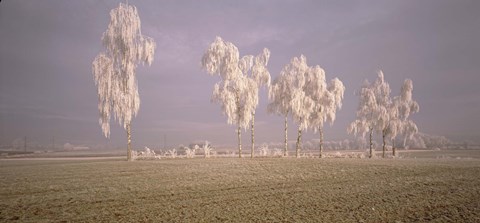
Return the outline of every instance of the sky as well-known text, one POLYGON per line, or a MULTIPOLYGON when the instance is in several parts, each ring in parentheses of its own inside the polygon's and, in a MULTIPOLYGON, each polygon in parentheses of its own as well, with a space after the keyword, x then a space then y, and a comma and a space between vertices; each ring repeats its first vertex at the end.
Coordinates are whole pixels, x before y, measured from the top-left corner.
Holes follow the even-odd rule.
MULTIPOLYGON (((237 46, 241 56, 249 54, 257 55, 265 47, 272 51, 268 67, 273 79, 294 56, 306 55, 308 65, 319 65, 325 70, 327 80, 338 77, 346 87, 343 105, 334 124, 325 128, 325 140, 354 139, 345 129, 354 120, 358 102, 356 92, 365 78, 373 82, 379 69, 383 71, 392 89, 392 96, 398 95, 404 79, 413 79, 414 90, 413 97, 420 105, 420 112, 411 116, 418 126, 420 132, 444 136, 457 141, 480 141, 480 27, 480 1, 472 0, 396 0, 337 1, 308 0, 184 1, 129 0, 129 4, 137 6, 142 24, 142 34, 152 37, 157 45, 152 66, 138 66, 137 74, 141 103, 139 114, 132 121, 133 148, 180 145, 206 139, 214 145, 236 146, 235 126, 228 125, 219 104, 211 103, 212 86, 221 79, 217 76, 211 76, 201 69, 200 61, 203 54, 215 37, 219 36, 237 46)), ((108 26, 110 10, 118 6, 119 1, 3 0, 0 4, 0 145, 9 145, 15 140, 27 136, 30 142, 44 145, 69 143, 94 147, 101 145, 122 146, 126 145, 126 132, 112 119, 111 139, 104 139, 99 123, 98 100, 92 72, 92 61, 102 49, 101 36, 108 26)), ((266 113, 268 101, 266 89, 262 89, 256 115, 255 138, 257 144, 283 141, 283 117, 266 113)), ((289 122, 289 140, 296 139, 296 125, 289 122)), ((310 129, 304 136, 305 140, 319 137, 310 129)), ((251 137, 248 131, 243 133, 243 144, 248 145, 251 137)))

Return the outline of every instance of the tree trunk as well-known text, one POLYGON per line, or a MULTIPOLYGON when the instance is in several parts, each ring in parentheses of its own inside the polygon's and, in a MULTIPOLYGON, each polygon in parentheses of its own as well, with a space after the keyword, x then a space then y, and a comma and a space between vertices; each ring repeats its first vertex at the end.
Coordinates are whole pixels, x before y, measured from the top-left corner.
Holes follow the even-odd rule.
POLYGON ((372 143, 372 139, 373 129, 370 129, 369 138, 369 149, 370 151, 369 158, 372 158, 373 154, 372 148, 373 144, 372 143))
POLYGON ((237 89, 235 95, 237 110, 236 109, 237 115, 237 122, 238 128, 237 132, 238 140, 239 158, 242 158, 241 138, 241 127, 240 123, 241 117, 240 108, 240 104, 239 93, 237 89))
POLYGON ((392 145, 393 157, 397 156, 396 155, 395 140, 396 139, 392 139, 392 145))
POLYGON ((288 123, 287 125, 288 121, 287 123, 288 119, 288 117, 289 116, 285 115, 285 141, 284 156, 285 157, 287 156, 288 148, 288 142, 287 133, 288 127, 287 129, 288 125, 287 127, 288 123))
POLYGON ((382 151, 382 158, 385 158, 386 141, 385 140, 386 135, 384 131, 382 131, 382 138, 383 142, 382 151))
POLYGON ((254 128, 255 116, 255 112, 252 112, 252 116, 251 129, 251 158, 254 158, 254 150, 255 146, 254 139, 254 128))
POLYGON ((322 158, 323 154, 322 155, 323 151, 323 129, 321 126, 319 129, 320 137, 320 142, 319 140, 320 147, 319 145, 320 153, 319 158, 322 158))
POLYGON ((127 161, 132 161, 132 157, 131 140, 131 128, 130 124, 128 124, 126 125, 127 135, 127 161))
POLYGON ((296 145, 296 158, 299 158, 299 154, 300 156, 299 152, 301 145, 301 139, 302 131, 300 127, 298 129, 298 133, 296 145))
POLYGON ((241 137, 241 128, 239 124, 238 127, 237 132, 238 136, 237 134, 238 138, 238 144, 239 154, 239 158, 242 158, 242 152, 241 137))

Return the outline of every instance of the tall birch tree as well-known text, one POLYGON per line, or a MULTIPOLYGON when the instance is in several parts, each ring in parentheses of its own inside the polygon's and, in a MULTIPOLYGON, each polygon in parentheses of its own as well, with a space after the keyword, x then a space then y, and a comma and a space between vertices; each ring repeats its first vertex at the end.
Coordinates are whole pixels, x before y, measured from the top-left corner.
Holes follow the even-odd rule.
POLYGON ((275 78, 272 84, 269 89, 269 94, 268 92, 270 102, 267 108, 269 113, 272 113, 284 116, 284 132, 285 130, 284 139, 284 150, 283 155, 284 157, 288 156, 288 116, 291 112, 291 105, 293 93, 293 81, 294 79, 293 72, 289 72, 286 66, 280 73, 280 75, 275 78))
POLYGON ((215 84, 212 97, 212 101, 221 104, 222 110, 227 117, 227 124, 237 124, 237 133, 239 157, 241 158, 242 154, 241 135, 241 128, 247 129, 254 113, 255 109, 258 104, 258 87, 261 82, 257 82, 255 78, 257 74, 259 79, 263 79, 263 74, 260 75, 262 63, 266 66, 269 57, 269 53, 268 49, 263 51, 265 52, 258 57, 264 57, 257 59, 250 55, 240 58, 238 49, 233 43, 225 41, 220 37, 216 37, 215 41, 211 43, 209 47, 202 57, 202 68, 211 75, 219 75, 222 79, 215 84), (250 78, 248 74, 253 69, 258 69, 257 73, 250 78))
POLYGON ((389 120, 385 130, 384 131, 384 135, 386 135, 390 140, 392 144, 392 147, 393 154, 394 158, 396 155, 395 138, 401 133, 403 126, 402 128, 402 123, 399 117, 399 97, 394 97, 394 98, 392 102, 388 108, 389 120))
POLYGON ((386 147, 386 143, 387 135, 389 128, 391 116, 395 113, 391 112, 392 102, 390 96, 391 90, 389 84, 385 80, 384 75, 382 70, 378 71, 378 76, 373 85, 374 90, 377 104, 377 118, 375 124, 377 132, 382 133, 382 157, 385 158, 386 147))
POLYGON ((139 63, 151 65, 153 61, 156 44, 152 38, 142 35, 141 30, 141 22, 136 7, 132 5, 120 3, 118 7, 110 11, 110 22, 107 29, 103 34, 102 38, 102 42, 104 49, 93 61, 92 67, 94 78, 99 100, 98 108, 100 113, 99 123, 106 138, 110 137, 110 119, 113 113, 114 118, 123 126, 127 133, 127 160, 132 161, 131 138, 131 126, 132 118, 138 114, 140 105, 140 101, 136 76, 136 69, 139 63))
POLYGON ((359 92, 360 99, 357 111, 357 119, 348 126, 347 131, 356 135, 361 133, 364 138, 366 133, 369 133, 369 139, 370 159, 373 155, 372 145, 373 147, 372 138, 374 132, 381 133, 383 141, 382 148, 384 158, 385 154, 386 139, 390 130, 389 125, 392 112, 391 111, 392 102, 390 98, 390 94, 391 90, 389 84, 385 81, 383 72, 379 70, 377 78, 373 83, 369 83, 368 80, 365 80, 359 92))
POLYGON ((310 116, 309 124, 314 130, 319 132, 319 157, 322 158, 323 148, 323 127, 325 122, 329 122, 331 126, 335 120, 337 108, 341 108, 345 89, 345 87, 341 81, 337 78, 332 79, 327 85, 325 72, 319 65, 308 68, 307 75, 307 83, 305 89, 308 96, 313 100, 314 104, 312 112, 310 116))
POLYGON ((401 91, 400 95, 397 100, 398 106, 398 116, 400 120, 401 125, 401 129, 400 133, 404 136, 403 142, 403 146, 405 146, 407 138, 410 139, 412 138, 414 134, 418 132, 418 128, 416 124, 408 117, 413 114, 419 112, 419 104, 412 98, 413 94, 413 81, 410 79, 406 79, 401 87, 401 91))
POLYGON ((314 102, 305 91, 307 80, 306 72, 307 72, 309 68, 306 61, 306 57, 301 54, 300 58, 294 57, 291 61, 283 70, 288 73, 292 76, 292 99, 290 103, 292 116, 293 120, 297 123, 298 127, 297 139, 296 144, 296 157, 298 158, 300 154, 301 144, 302 131, 307 129, 309 126, 309 118, 312 112, 314 106, 314 102))
POLYGON ((254 108, 252 113, 251 126, 251 158, 255 157, 254 156, 255 144, 254 135, 255 111, 257 106, 259 102, 259 88, 263 86, 270 87, 271 81, 271 76, 267 68, 268 63, 270 56, 270 51, 266 48, 264 48, 262 53, 256 56, 253 60, 253 65, 251 70, 251 74, 250 76, 253 81, 254 79, 255 86, 257 90, 250 91, 257 94, 251 94, 253 98, 251 103, 253 103, 254 108))
POLYGON ((392 154, 395 158, 396 154, 396 150, 395 139, 398 135, 403 135, 403 143, 405 146, 406 139, 410 139, 418 132, 418 128, 416 124, 411 120, 409 118, 410 115, 419 111, 419 106, 417 102, 412 99, 413 89, 413 83, 411 79, 406 79, 401 87, 400 95, 393 98, 392 102, 388 109, 389 117, 389 122, 386 131, 386 135, 389 137, 392 144, 392 154))
POLYGON ((361 89, 357 93, 359 97, 359 103, 356 114, 356 120, 354 121, 348 126, 347 131, 352 134, 357 135, 361 134, 364 139, 367 132, 369 135, 369 158, 373 158, 373 145, 372 141, 373 133, 377 119, 378 109, 377 103, 373 86, 368 80, 364 80, 361 89))

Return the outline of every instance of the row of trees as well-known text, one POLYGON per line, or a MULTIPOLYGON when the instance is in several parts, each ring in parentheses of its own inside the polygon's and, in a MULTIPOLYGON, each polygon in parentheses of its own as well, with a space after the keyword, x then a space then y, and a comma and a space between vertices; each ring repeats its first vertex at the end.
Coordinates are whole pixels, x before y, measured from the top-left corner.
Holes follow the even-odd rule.
MULTIPOLYGON (((327 83, 324 70, 319 66, 308 66, 306 56, 295 57, 284 67, 277 78, 270 85, 270 74, 266 68, 270 54, 269 49, 264 49, 262 53, 257 56, 248 55, 240 58, 238 48, 233 44, 217 37, 204 54, 202 60, 202 68, 212 75, 219 75, 222 79, 214 86, 213 101, 221 104, 223 112, 228 118, 228 124, 237 124, 239 158, 241 155, 241 128, 247 129, 251 122, 252 140, 251 158, 254 156, 254 120, 255 110, 258 104, 258 95, 259 87, 267 86, 270 101, 268 111, 285 117, 285 139, 284 156, 287 155, 288 146, 287 125, 289 115, 298 126, 298 132, 296 144, 296 154, 298 158, 301 145, 302 130, 311 129, 319 133, 319 156, 322 157, 323 147, 323 128, 325 121, 332 125, 335 120, 337 109, 341 109, 345 88, 343 84, 337 77, 327 83)), ((396 155, 395 141, 397 137, 403 136, 404 142, 408 138, 412 138, 418 131, 416 124, 409 119, 410 115, 419 111, 419 104, 412 99, 413 83, 411 79, 406 79, 401 88, 400 95, 390 98, 391 90, 389 84, 385 80, 383 72, 379 70, 377 79, 371 83, 366 79, 358 93, 360 98, 357 113, 357 118, 348 126, 347 131, 355 135, 360 135, 364 138, 367 133, 369 134, 369 142, 370 158, 373 154, 372 141, 373 133, 382 134, 382 157, 385 157, 386 141, 390 140, 392 144, 393 157, 396 155)))
POLYGON ((419 106, 417 102, 412 99, 413 87, 413 81, 407 78, 402 85, 400 95, 392 98, 390 96, 391 90, 389 84, 385 81, 383 72, 379 70, 377 79, 371 84, 368 80, 365 80, 358 94, 360 98, 358 109, 356 114, 357 118, 348 127, 347 132, 364 137, 368 132, 369 136, 369 145, 370 157, 372 157, 372 136, 374 132, 380 134, 383 140, 382 151, 382 157, 385 157, 386 140, 389 139, 392 143, 393 156, 396 156, 395 142, 395 138, 400 135, 404 136, 404 146, 406 138, 411 138, 418 130, 417 126, 413 121, 409 119, 410 115, 419 111, 419 106))
POLYGON ((266 48, 257 56, 247 55, 240 58, 239 50, 233 43, 225 41, 218 36, 202 57, 202 67, 208 74, 221 76, 221 80, 214 86, 213 95, 213 100, 221 105, 223 113, 227 116, 227 123, 237 125, 239 158, 242 156, 241 137, 241 129, 250 127, 252 140, 251 157, 254 157, 254 123, 255 111, 259 101, 258 91, 260 87, 264 86, 268 88, 270 103, 268 107, 269 112, 285 116, 285 144, 284 153, 286 157, 288 148, 287 139, 287 124, 289 115, 298 125, 298 134, 296 146, 296 154, 298 158, 301 145, 302 131, 310 128, 320 133, 320 157, 322 156, 323 126, 326 121, 333 125, 337 109, 341 108, 345 88, 342 82, 336 77, 327 83, 324 70, 319 66, 308 66, 306 56, 295 57, 283 68, 279 76, 270 84, 271 76, 266 67, 270 56, 270 51, 266 48))
MULTIPOLYGON (((298 126, 298 134, 296 144, 296 155, 298 158, 301 145, 302 130, 311 129, 319 133, 319 149, 321 158, 323 147, 323 128, 325 121, 332 125, 335 120, 337 109, 341 109, 345 88, 343 84, 337 77, 327 83, 324 70, 319 66, 308 66, 306 56, 295 57, 284 67, 277 78, 271 84, 271 76, 267 68, 271 52, 266 48, 256 56, 250 55, 240 57, 238 48, 233 44, 217 37, 202 57, 202 67, 208 74, 221 76, 221 80, 214 87, 212 100, 220 104, 229 124, 237 124, 239 158, 242 156, 241 133, 242 128, 251 130, 251 157, 254 156, 255 143, 254 136, 255 112, 259 102, 259 87, 267 87, 270 101, 268 111, 285 117, 285 142, 284 155, 287 155, 287 124, 289 115, 298 126)), ((99 101, 98 107, 100 115, 99 123, 107 139, 110 133, 110 120, 112 115, 123 126, 127 133, 127 158, 132 161, 131 138, 131 120, 138 112, 140 104, 136 74, 136 69, 139 63, 150 65, 153 61, 156 44, 152 38, 142 35, 140 19, 136 7, 128 4, 120 3, 118 7, 110 11, 111 20, 102 38, 104 49, 94 60, 92 68, 99 101)), ((379 72, 377 80, 373 83, 365 81, 359 93, 360 102, 356 120, 348 127, 348 131, 355 134, 370 134, 370 154, 372 154, 372 135, 374 131, 383 134, 383 150, 385 154, 385 141, 388 137, 393 143, 397 135, 412 136, 417 130, 415 123, 409 119, 410 114, 418 112, 419 104, 412 100, 413 83, 408 78, 402 87, 400 96, 390 99, 390 87, 384 80, 383 72, 379 72)))

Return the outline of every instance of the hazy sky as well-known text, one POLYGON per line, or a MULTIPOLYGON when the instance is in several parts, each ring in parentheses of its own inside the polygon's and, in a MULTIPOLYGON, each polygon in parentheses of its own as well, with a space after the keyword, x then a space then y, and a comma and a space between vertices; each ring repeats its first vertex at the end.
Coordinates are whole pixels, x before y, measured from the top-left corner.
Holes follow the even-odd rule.
MULTIPOLYGON (((218 105, 210 102, 212 90, 219 77, 209 75, 200 68, 200 57, 217 35, 238 46, 241 55, 259 53, 265 46, 271 50, 268 68, 274 79, 293 56, 304 54, 309 65, 320 65, 326 72, 327 80, 337 77, 342 80, 346 87, 344 106, 338 113, 334 126, 325 128, 325 141, 353 138, 346 133, 346 126, 355 119, 358 97, 354 95, 364 79, 375 80, 377 69, 382 69, 392 89, 392 95, 398 95, 404 78, 412 78, 414 85, 414 98, 420 105, 420 112, 412 116, 421 132, 446 136, 455 140, 475 140, 480 138, 480 0, 459 0, 337 1, 295 1, 291 0, 279 1, 176 1, 128 1, 137 7, 142 23, 142 34, 153 37, 157 44, 154 61, 151 67, 138 66, 137 73, 141 102, 139 114, 133 121, 133 142, 136 149, 148 145, 163 145, 164 134, 168 145, 188 144, 193 141, 207 139, 214 144, 236 144, 235 126, 229 126, 218 105)), ((110 20, 109 11, 118 6, 118 1, 4 0, 0 2, 0 144, 10 144, 13 140, 26 136, 36 143, 49 144, 53 136, 59 144, 67 143, 93 145, 106 143, 98 122, 97 96, 91 69, 93 59, 102 50, 101 37, 110 20)), ((266 113, 267 98, 266 91, 262 89, 256 119, 256 143, 283 141, 283 118, 266 113)), ((111 144, 124 145, 126 141, 125 131, 116 123, 112 123, 111 144)), ((289 136, 293 141, 296 136, 294 123, 290 123, 289 136)), ((317 136, 310 131, 304 136, 307 140, 317 136)), ((249 144, 249 133, 244 133, 244 143, 249 144)))

